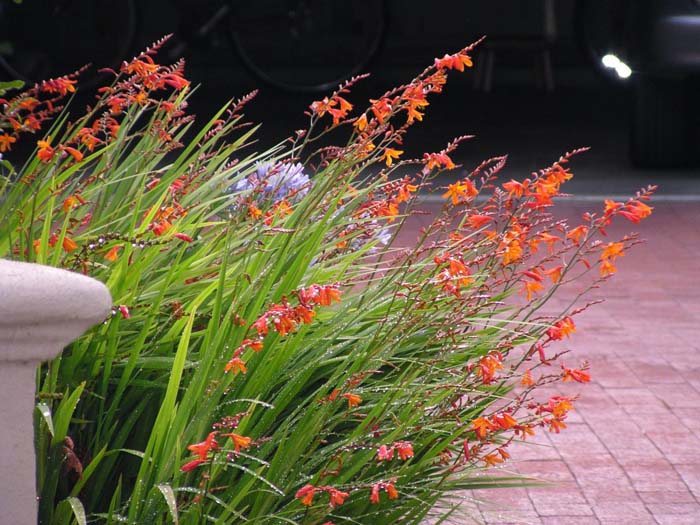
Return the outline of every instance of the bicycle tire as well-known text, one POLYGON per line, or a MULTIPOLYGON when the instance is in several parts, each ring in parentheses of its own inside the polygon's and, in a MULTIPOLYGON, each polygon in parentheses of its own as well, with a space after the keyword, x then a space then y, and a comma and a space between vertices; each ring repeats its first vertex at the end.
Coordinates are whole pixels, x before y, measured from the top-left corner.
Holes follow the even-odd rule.
POLYGON ((0 13, 0 22, 3 35, 19 43, 9 56, 0 55, 0 66, 9 78, 22 80, 29 84, 71 73, 90 63, 95 65, 77 78, 79 88, 90 89, 104 81, 104 76, 97 71, 101 68, 117 68, 123 60, 127 59, 135 41, 138 18, 135 0, 122 0, 117 14, 113 8, 115 3, 108 0, 70 0, 63 2, 53 2, 49 0, 34 0, 18 4, 4 4, 0 13), (29 34, 25 31, 29 24, 41 24, 41 30, 29 34), (67 33, 71 34, 72 38, 67 38, 67 33))
POLYGON ((251 75, 265 84, 287 92, 300 93, 318 93, 333 90, 344 81, 356 75, 364 73, 383 47, 388 21, 387 0, 348 0, 343 10, 343 2, 328 2, 324 0, 291 0, 288 11, 289 21, 300 4, 312 4, 311 13, 316 20, 302 20, 302 23, 312 23, 302 35, 297 26, 298 36, 294 36, 295 27, 285 27, 280 15, 258 16, 254 13, 239 14, 234 7, 229 18, 228 33, 235 51, 244 67, 251 75), (336 48, 352 41, 355 45, 348 51, 352 54, 341 63, 331 63, 339 57, 326 47, 330 44, 329 37, 338 40, 333 44, 336 48), (321 26, 326 21, 334 25, 321 26), (244 24, 255 25, 251 29, 244 24))

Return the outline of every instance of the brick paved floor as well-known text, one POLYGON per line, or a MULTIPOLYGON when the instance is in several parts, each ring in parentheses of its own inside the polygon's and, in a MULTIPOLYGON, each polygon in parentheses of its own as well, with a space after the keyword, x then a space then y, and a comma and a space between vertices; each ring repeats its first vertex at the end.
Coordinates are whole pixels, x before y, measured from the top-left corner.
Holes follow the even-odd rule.
MULTIPOLYGON (((569 416, 567 429, 560 434, 539 433, 533 443, 511 447, 512 461, 505 469, 555 483, 545 487, 476 491, 465 495, 465 516, 459 523, 570 525, 607 524, 700 524, 700 203, 656 202, 654 215, 636 228, 647 241, 618 261, 619 272, 605 288, 606 301, 577 317, 577 332, 568 342, 572 363, 584 358, 590 361, 592 378, 590 385, 559 385, 556 392, 567 394, 581 393, 574 412, 569 416)), ((593 203, 565 203, 564 214, 576 218, 585 210, 599 207, 593 203)), ((627 222, 611 230, 611 235, 632 229, 627 222)))

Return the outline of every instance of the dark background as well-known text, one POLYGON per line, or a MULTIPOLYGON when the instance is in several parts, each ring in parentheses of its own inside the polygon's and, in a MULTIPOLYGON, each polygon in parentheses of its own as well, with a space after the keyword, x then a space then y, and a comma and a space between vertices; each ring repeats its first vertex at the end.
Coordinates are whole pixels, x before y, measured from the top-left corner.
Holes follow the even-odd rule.
MULTIPOLYGON (((627 154, 633 78, 617 82, 599 73, 582 51, 574 31, 574 0, 555 0, 556 36, 551 47, 555 84, 554 92, 545 91, 536 81, 535 52, 527 47, 514 47, 497 51, 491 91, 487 93, 474 88, 474 70, 452 75, 444 93, 433 98, 422 123, 414 127, 406 142, 406 156, 439 150, 453 135, 474 134, 478 138, 463 144, 456 158, 467 168, 488 157, 508 153, 510 157, 508 176, 519 177, 555 161, 562 152, 583 146, 593 148, 574 162, 573 170, 579 177, 570 187, 578 193, 627 193, 641 184, 659 182, 665 195, 688 195, 700 193, 697 162, 676 170, 639 170, 632 167, 627 154)), ((181 44, 181 53, 187 58, 187 76, 198 88, 191 98, 191 108, 202 119, 208 117, 227 101, 257 88, 261 91, 246 113, 251 120, 263 123, 259 145, 260 149, 285 138, 295 129, 304 127, 308 105, 322 95, 291 94, 263 85, 244 69, 221 25, 203 39, 192 38, 192 33, 208 20, 220 1, 155 0, 137 2, 135 33, 129 57, 168 32, 177 34, 167 51, 181 44)), ((369 67, 372 76, 354 88, 348 99, 359 108, 394 85, 406 82, 437 57, 457 50, 485 34, 494 41, 505 35, 536 37, 543 34, 543 11, 539 0, 458 1, 454 0, 388 0, 388 22, 384 46, 369 67)), ((80 50, 80 56, 99 55, 99 44, 93 44, 86 36, 93 27, 90 22, 91 14, 83 10, 56 41, 67 50, 80 50)), ((35 16, 32 28, 18 28, 27 41, 46 31, 58 31, 51 17, 35 16)), ((121 1, 113 1, 113 20, 119 20, 121 1)), ((477 51, 474 56, 477 68, 483 59, 477 51)), ((25 6, 37 0, 24 0, 25 6)))

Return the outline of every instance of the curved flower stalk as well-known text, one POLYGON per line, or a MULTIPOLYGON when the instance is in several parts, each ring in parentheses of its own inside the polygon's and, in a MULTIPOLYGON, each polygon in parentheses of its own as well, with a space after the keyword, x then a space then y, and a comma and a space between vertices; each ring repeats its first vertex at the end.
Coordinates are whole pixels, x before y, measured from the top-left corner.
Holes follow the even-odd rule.
POLYGON ((524 180, 500 180, 506 158, 492 158, 471 169, 456 165, 453 154, 466 135, 416 159, 405 159, 402 142, 453 73, 470 67, 473 45, 437 60, 409 83, 370 100, 365 111, 356 111, 350 91, 358 77, 309 107, 309 128, 295 132, 288 145, 255 154, 247 150, 253 130, 244 125, 240 112, 251 96, 227 105, 197 132, 186 112, 188 86, 182 63, 164 67, 154 61, 161 42, 121 67, 88 113, 70 123, 60 117, 18 175, 2 184, 0 256, 61 266, 87 273, 107 283, 115 300, 112 316, 39 372, 37 442, 42 522, 69 522, 68 509, 79 507, 95 522, 203 523, 408 524, 445 513, 440 505, 458 491, 523 483, 514 477, 491 476, 491 468, 508 462, 511 444, 543 431, 558 433, 565 428, 576 397, 539 394, 560 382, 588 383, 592 372, 563 346, 576 334, 576 316, 590 306, 583 293, 614 277, 621 259, 640 241, 635 235, 602 240, 611 221, 639 222, 650 215, 651 186, 624 202, 607 202, 572 225, 551 213, 573 173, 568 166, 577 149, 524 180), (384 242, 420 208, 418 192, 434 189, 445 203, 412 244, 388 247, 384 242), (549 300, 574 284, 578 290, 570 304, 553 311, 549 300), (315 147, 329 131, 346 132, 347 140, 338 146, 315 147), (460 170, 458 180, 442 188, 436 176, 446 170, 460 170))

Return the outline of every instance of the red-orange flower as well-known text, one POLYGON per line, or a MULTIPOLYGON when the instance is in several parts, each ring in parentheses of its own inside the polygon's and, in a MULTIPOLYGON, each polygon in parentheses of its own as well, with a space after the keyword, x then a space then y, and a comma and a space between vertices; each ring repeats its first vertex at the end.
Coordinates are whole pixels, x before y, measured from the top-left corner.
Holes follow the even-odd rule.
POLYGON ((57 93, 64 97, 68 92, 75 92, 75 88, 76 80, 71 79, 64 77, 60 77, 58 78, 44 81, 39 85, 39 89, 44 92, 53 93, 57 93))
POLYGON ((560 340, 568 336, 576 330, 575 325, 573 319, 569 316, 567 316, 562 319, 558 321, 547 331, 547 335, 553 340, 560 340))
POLYGON ((224 370, 226 373, 232 370, 236 373, 243 373, 243 374, 247 373, 247 368, 244 361, 238 357, 234 357, 225 365, 224 370))
POLYGON ((300 500, 301 504, 307 506, 311 506, 313 503, 313 498, 317 488, 311 484, 307 484, 297 491, 295 495, 295 498, 300 500))
POLYGON ((72 147, 68 146, 59 146, 59 149, 66 152, 72 156, 76 162, 80 162, 83 158, 83 154, 78 150, 72 147))
POLYGON ((473 63, 470 57, 464 53, 458 53, 451 55, 445 54, 442 59, 435 58, 435 66, 440 69, 455 69, 459 71, 464 71, 465 66, 468 67, 472 67, 473 63))
POLYGON ((186 448, 191 451, 195 453, 200 459, 205 459, 210 451, 217 449, 218 445, 216 438, 217 432, 215 431, 208 434, 207 438, 202 442, 190 445, 186 448))
POLYGON ((384 461, 391 461, 394 456, 395 447, 389 447, 386 445, 381 445, 377 452, 377 459, 379 462, 384 461))
POLYGON ((584 225, 581 225, 574 228, 567 233, 567 238, 573 240, 574 244, 579 245, 583 237, 585 237, 588 231, 588 227, 584 225))
POLYGON ((394 481, 392 479, 390 482, 386 483, 384 488, 387 493, 390 500, 397 499, 399 496, 398 492, 395 487, 394 485, 394 481))
POLYGON ((401 442, 397 442, 393 445, 397 448, 396 449, 398 456, 401 461, 405 461, 408 459, 413 457, 414 455, 412 444, 408 442, 403 441, 401 442))
POLYGON ((234 445, 234 449, 236 453, 239 453, 241 449, 246 449, 250 448, 252 441, 251 437, 244 436, 234 433, 227 433, 222 435, 222 437, 229 437, 232 441, 234 445))
POLYGON ((489 433, 497 428, 489 420, 482 416, 474 420, 471 425, 476 435, 480 439, 485 438, 489 433))
POLYGON ((456 166, 450 157, 444 152, 437 153, 426 153, 423 155, 423 159, 426 164, 427 169, 431 170, 432 169, 442 167, 449 170, 454 169, 456 166))
POLYGON ((391 148, 386 148, 384 152, 382 157, 385 161, 387 166, 391 167, 393 163, 393 159, 397 159, 403 152, 403 150, 398 150, 391 148))
POLYGON ((374 504, 378 504, 380 502, 379 495, 380 488, 380 484, 376 484, 372 485, 371 489, 370 498, 370 503, 374 504))
POLYGON ((3 133, 0 137, 0 152, 5 152, 11 149, 11 145, 16 142, 16 138, 10 135, 3 133))
POLYGON ((617 242, 613 243, 608 243, 602 251, 601 258, 605 260, 608 259, 614 261, 617 257, 621 257, 625 255, 624 250, 623 252, 624 244, 621 242, 617 242))
POLYGON ((348 405, 348 409, 352 409, 352 408, 357 406, 361 403, 362 399, 362 397, 356 394, 350 393, 346 393, 341 396, 347 400, 348 405))
POLYGON ((453 205, 457 205, 462 200, 466 200, 477 195, 478 191, 470 180, 466 179, 465 180, 448 185, 448 191, 441 196, 444 198, 450 198, 453 205))
POLYGON ((527 299, 529 302, 534 294, 539 291, 544 290, 544 286, 538 281, 524 281, 523 291, 527 294, 527 299))
POLYGON ((109 261, 111 262, 115 262, 117 260, 118 256, 118 252, 122 247, 121 245, 117 245, 113 247, 105 254, 104 258, 109 261))
POLYGON ((335 507, 339 505, 342 505, 349 496, 349 493, 341 491, 332 487, 327 487, 326 489, 329 494, 330 498, 330 503, 331 507, 335 507))
POLYGON ((79 246, 73 240, 68 237, 64 237, 63 241, 62 242, 62 246, 64 251, 69 252, 76 250, 79 246))
POLYGON ((535 384, 534 383, 534 382, 531 375, 530 369, 526 370, 521 379, 520 384, 521 386, 525 387, 529 387, 535 384))
POLYGON ((561 364, 562 370, 562 381, 565 382, 570 381, 574 381, 582 383, 586 383, 590 381, 590 374, 582 370, 567 368, 563 363, 561 364))
POLYGON ((43 162, 47 162, 51 161, 55 153, 55 149, 50 146, 50 137, 47 137, 46 140, 41 140, 37 141, 38 150, 37 157, 43 162))

